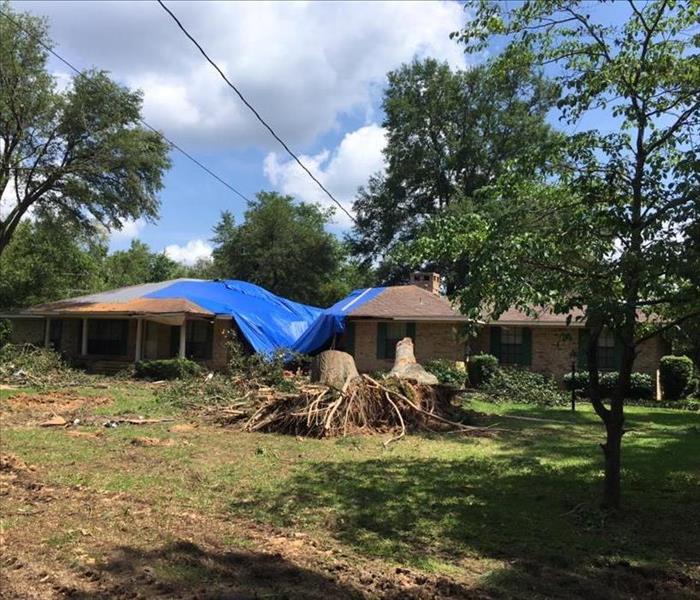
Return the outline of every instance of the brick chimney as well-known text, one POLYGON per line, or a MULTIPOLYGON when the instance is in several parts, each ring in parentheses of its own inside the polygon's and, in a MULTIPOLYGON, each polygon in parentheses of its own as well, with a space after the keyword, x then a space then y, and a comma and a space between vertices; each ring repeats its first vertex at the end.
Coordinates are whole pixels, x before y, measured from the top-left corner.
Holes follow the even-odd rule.
POLYGON ((415 272, 411 274, 410 283, 428 291, 436 295, 441 295, 441 278, 439 274, 434 272, 415 272))

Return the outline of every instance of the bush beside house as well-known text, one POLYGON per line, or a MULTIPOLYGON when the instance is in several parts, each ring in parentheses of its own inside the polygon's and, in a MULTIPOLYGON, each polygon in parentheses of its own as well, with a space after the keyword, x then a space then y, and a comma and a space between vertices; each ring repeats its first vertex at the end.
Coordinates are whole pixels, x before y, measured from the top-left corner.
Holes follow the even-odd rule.
POLYGON ((660 379, 663 398, 667 400, 680 400, 684 395, 693 393, 691 382, 693 381, 693 373, 694 369, 692 360, 686 356, 677 356, 669 355, 661 358, 659 367, 660 369, 660 379))
MULTIPOLYGON (((654 396, 654 384, 651 376, 645 373, 634 372, 631 376, 629 398, 643 400, 651 400, 654 396)), ((573 389, 582 393, 588 396, 589 377, 588 372, 583 371, 574 373, 567 373, 564 377, 564 384, 567 390, 571 391, 573 389)), ((614 371, 600 374, 600 387, 602 398, 610 398, 613 393, 619 377, 619 373, 614 371)))
POLYGON ((140 361, 135 364, 135 376, 139 378, 157 380, 161 380, 180 379, 196 375, 200 372, 201 368, 198 364, 190 360, 182 358, 175 358, 173 359, 167 359, 140 361))

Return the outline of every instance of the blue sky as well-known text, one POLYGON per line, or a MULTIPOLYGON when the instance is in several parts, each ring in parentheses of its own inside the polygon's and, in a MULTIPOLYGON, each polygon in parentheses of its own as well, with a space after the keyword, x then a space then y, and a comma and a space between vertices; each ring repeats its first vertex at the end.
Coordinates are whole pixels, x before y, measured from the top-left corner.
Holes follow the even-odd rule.
MULTIPOLYGON (((461 48, 449 39, 449 33, 459 28, 465 18, 462 6, 455 2, 317 2, 271 3, 171 2, 170 7, 256 107, 343 204, 350 208, 356 188, 383 165, 381 150, 384 143, 379 106, 386 72, 417 56, 433 55, 457 67, 466 65, 461 48)), ((56 51, 79 68, 95 67, 107 70, 120 82, 143 90, 145 119, 249 197, 262 189, 272 189, 326 205, 330 204, 283 152, 155 2, 44 2, 14 1, 13 8, 47 16, 56 51)), ((176 151, 161 194, 161 216, 157 224, 134 222, 112 236, 111 248, 126 248, 134 236, 180 260, 190 262, 206 253, 211 230, 222 210, 231 210, 240 220, 246 203, 176 151)), ((61 82, 69 81, 69 69, 53 58, 49 66, 61 82)), ((339 215, 332 231, 345 231, 349 221, 339 215)))
MULTIPOLYGON (((384 165, 381 152, 384 142, 380 105, 386 72, 417 56, 429 55, 449 62, 454 67, 468 66, 461 47, 449 39, 449 33, 462 27, 467 15, 459 2, 312 2, 278 3, 170 2, 170 7, 262 114, 342 203, 350 209, 356 189, 384 165)), ((263 189, 293 194, 297 199, 332 204, 283 152, 155 2, 44 2, 14 1, 13 8, 47 16, 56 51, 79 68, 95 67, 108 70, 116 80, 143 90, 145 119, 191 153, 248 197, 263 189)), ((246 203, 176 151, 172 153, 173 166, 165 177, 160 220, 156 223, 132 222, 111 237, 112 249, 125 248, 135 236, 182 262, 192 262, 210 251, 211 230, 222 210, 231 210, 240 221, 246 203)), ((60 81, 68 81, 69 70, 53 58, 49 65, 60 81)), ((347 230, 349 222, 339 211, 331 230, 337 233, 347 230)), ((619 5, 605 7, 605 16, 618 21, 625 12, 619 5)), ((595 123, 605 122, 606 115, 598 115, 595 123)))

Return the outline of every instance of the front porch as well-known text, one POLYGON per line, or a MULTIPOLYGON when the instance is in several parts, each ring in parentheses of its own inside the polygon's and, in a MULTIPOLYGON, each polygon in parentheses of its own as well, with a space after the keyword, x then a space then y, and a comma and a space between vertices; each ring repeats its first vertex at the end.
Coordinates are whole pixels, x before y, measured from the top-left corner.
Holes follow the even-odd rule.
POLYGON ((225 345, 227 332, 231 327, 231 318, 205 318, 183 314, 166 316, 102 315, 79 316, 69 315, 34 317, 28 325, 21 323, 24 319, 16 319, 16 341, 27 341, 22 329, 33 330, 37 338, 39 326, 43 327, 43 346, 57 350, 73 363, 84 366, 90 371, 108 373, 117 372, 138 361, 177 358, 187 358, 213 369, 225 367, 226 361, 225 345))

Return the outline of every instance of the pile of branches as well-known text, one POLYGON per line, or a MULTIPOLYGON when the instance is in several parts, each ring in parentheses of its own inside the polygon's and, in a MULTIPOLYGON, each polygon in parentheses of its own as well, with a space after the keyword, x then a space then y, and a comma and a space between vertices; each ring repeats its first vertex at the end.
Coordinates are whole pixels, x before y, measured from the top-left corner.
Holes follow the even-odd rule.
POLYGON ((91 380, 85 373, 71 368, 64 362, 59 353, 53 350, 34 346, 30 344, 8 344, 0 348, 0 383, 14 385, 29 385, 40 388, 54 386, 75 386, 87 384, 91 380))
POLYGON ((307 384, 294 393, 284 393, 273 389, 259 390, 230 407, 221 410, 220 416, 229 422, 236 422, 243 430, 281 433, 316 438, 343 436, 350 434, 392 432, 394 436, 386 444, 401 438, 409 431, 451 431, 491 437, 495 431, 487 428, 474 427, 466 424, 467 416, 451 403, 451 395, 443 387, 417 384, 406 380, 388 377, 379 381, 367 375, 363 375, 346 385, 343 390, 335 390, 326 386, 307 384))

